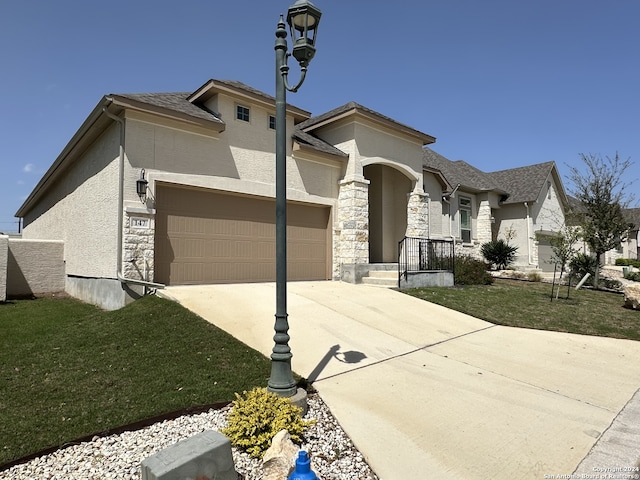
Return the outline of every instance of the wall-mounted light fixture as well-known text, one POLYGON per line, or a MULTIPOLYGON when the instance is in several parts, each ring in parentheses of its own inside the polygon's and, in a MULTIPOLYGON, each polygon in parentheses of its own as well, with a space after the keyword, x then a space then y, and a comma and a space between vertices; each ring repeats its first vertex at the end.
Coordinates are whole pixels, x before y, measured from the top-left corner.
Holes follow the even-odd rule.
POLYGON ((140 177, 136 182, 136 189, 137 193, 141 200, 145 197, 146 197, 147 191, 148 182, 145 178, 145 169, 142 169, 140 173, 140 177))

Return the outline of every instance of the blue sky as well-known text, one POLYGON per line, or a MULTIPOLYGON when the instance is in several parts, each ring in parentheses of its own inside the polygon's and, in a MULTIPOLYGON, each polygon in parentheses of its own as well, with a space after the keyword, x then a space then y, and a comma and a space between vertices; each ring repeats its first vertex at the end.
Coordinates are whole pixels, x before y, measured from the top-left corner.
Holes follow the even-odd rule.
MULTIPOLYGON (((634 161, 631 181, 640 175, 640 3, 636 0, 484 0, 397 0, 389 3, 376 0, 315 0, 323 15, 318 34, 317 54, 309 69, 308 79, 298 93, 289 95, 288 102, 318 115, 352 100, 438 138, 432 149, 452 160, 463 159, 486 172, 554 160, 564 178, 570 165, 581 166, 579 153, 616 154, 634 161)), ((193 91, 210 78, 237 80, 274 95, 274 32, 279 17, 294 0, 246 0, 241 2, 204 0, 111 0, 107 2, 80 0, 2 0, 0 10, 0 232, 16 230, 13 214, 104 94, 117 93, 193 91)), ((639 198, 640 182, 632 186, 639 198)))

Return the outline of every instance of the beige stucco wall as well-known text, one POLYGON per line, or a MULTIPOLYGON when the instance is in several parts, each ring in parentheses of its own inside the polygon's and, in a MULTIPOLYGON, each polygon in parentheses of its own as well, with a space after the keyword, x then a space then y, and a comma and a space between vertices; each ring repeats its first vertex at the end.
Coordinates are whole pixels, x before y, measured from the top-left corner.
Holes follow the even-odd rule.
POLYGON ((321 138, 349 155, 344 178, 362 178, 364 165, 383 164, 398 170, 412 181, 412 188, 422 191, 422 142, 394 132, 361 117, 355 118, 349 117, 343 121, 338 121, 329 126, 318 129, 315 133, 321 138))
POLYGON ((59 240, 65 244, 66 273, 70 275, 115 278, 116 274, 117 229, 118 219, 117 204, 118 190, 119 126, 113 125, 95 141, 59 178, 49 189, 34 209, 24 217, 23 239, 36 239, 59 240))
MULTIPOLYGON (((125 184, 134 184, 143 167, 146 171, 150 191, 148 207, 152 208, 155 181, 162 181, 269 197, 275 197, 275 131, 268 128, 269 111, 258 106, 240 102, 251 108, 251 123, 235 120, 235 99, 221 95, 217 105, 228 126, 222 133, 168 121, 159 122, 155 117, 138 113, 127 114, 126 156, 127 160, 125 184)), ((288 146, 287 169, 287 197, 292 200, 333 205, 338 196, 338 182, 344 171, 343 162, 324 156, 298 151, 291 153, 291 141, 288 146)), ((125 196, 125 201, 138 202, 134 189, 125 196)), ((289 131, 293 130, 293 119, 288 117, 289 131)))
POLYGON ((443 206, 442 193, 442 186, 438 179, 432 174, 427 172, 423 172, 423 190, 429 197, 429 234, 430 238, 442 238, 449 235, 448 228, 448 215, 445 219, 446 205, 443 206))
POLYGON ((493 210, 495 221, 494 227, 497 231, 497 238, 505 240, 510 237, 509 244, 518 247, 517 254, 514 264, 520 266, 525 266, 530 264, 533 260, 533 249, 534 245, 531 237, 533 234, 532 220, 531 215, 527 221, 527 210, 523 204, 508 204, 493 210))
POLYGON ((551 176, 544 185, 536 202, 531 207, 534 231, 550 231, 557 232, 563 227, 565 219, 564 214, 564 210, 558 195, 558 187, 554 179, 551 176))
POLYGON ((65 291, 65 284, 64 245, 62 241, 51 241, 16 239, 9 239, 8 246, 7 277, 6 297, 65 291))

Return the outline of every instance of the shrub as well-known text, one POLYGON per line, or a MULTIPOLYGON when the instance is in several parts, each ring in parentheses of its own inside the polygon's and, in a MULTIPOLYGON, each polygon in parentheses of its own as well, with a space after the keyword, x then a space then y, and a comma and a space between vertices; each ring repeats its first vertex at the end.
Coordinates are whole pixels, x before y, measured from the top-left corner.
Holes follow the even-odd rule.
POLYGON ((615 264, 617 266, 629 266, 633 267, 640 268, 640 260, 628 259, 627 259, 620 258, 616 259, 615 264))
POLYGON ((534 272, 529 272, 527 276, 527 279, 532 282, 540 282, 542 281, 542 277, 540 273, 536 271, 532 271, 534 272))
POLYGON ((590 273, 591 277, 587 280, 587 284, 592 285, 593 276, 595 275, 596 268, 600 268, 596 257, 584 254, 585 253, 579 253, 569 262, 570 272, 571 276, 578 281, 583 278, 586 273, 590 273))
POLYGON ((301 418, 302 409, 291 403, 290 399, 282 397, 263 388, 255 388, 250 391, 244 391, 244 398, 236 393, 236 399, 228 416, 228 426, 221 430, 230 440, 233 445, 245 451, 254 457, 261 458, 270 446, 273 438, 280 431, 286 428, 293 442, 301 442, 301 436, 305 428, 313 424, 314 420, 306 421, 301 418))
POLYGON ((518 247, 511 246, 503 240, 499 240, 491 241, 483 244, 481 247, 481 252, 484 258, 490 263, 495 265, 497 269, 502 270, 514 262, 518 247))
POLYGON ((483 261, 467 256, 455 256, 455 264, 454 283, 458 285, 489 285, 493 283, 494 279, 487 271, 487 266, 483 261))
POLYGON ((640 272, 629 272, 624 278, 628 280, 630 280, 640 282, 640 272))

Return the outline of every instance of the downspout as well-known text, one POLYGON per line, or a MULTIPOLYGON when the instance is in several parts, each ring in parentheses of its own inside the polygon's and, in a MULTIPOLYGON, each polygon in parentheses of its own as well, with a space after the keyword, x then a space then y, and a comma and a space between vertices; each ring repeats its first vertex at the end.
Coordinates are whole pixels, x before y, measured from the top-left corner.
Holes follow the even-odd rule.
POLYGON ((532 266, 531 251, 531 233, 530 218, 528 202, 524 202, 524 206, 526 207, 526 213, 527 235, 527 244, 528 264, 532 266))
POLYGON ((117 244, 117 279, 124 284, 132 284, 152 287, 155 288, 165 288, 164 284, 155 283, 142 280, 124 278, 123 272, 123 221, 124 199, 124 155, 125 123, 123 119, 110 113, 107 107, 103 107, 103 112, 108 117, 116 122, 120 124, 119 160, 119 182, 118 205, 118 221, 117 244))
POLYGON ((453 235, 452 228, 452 218, 451 205, 450 198, 455 198, 455 194, 461 185, 462 184, 458 183, 451 193, 446 196, 442 197, 443 201, 448 204, 449 228, 449 235, 454 243, 455 241, 455 235, 453 235))

